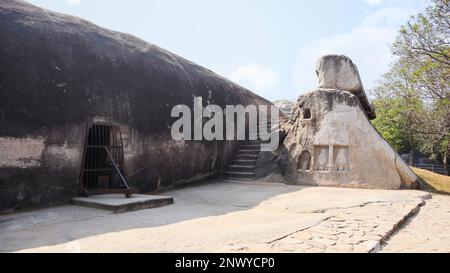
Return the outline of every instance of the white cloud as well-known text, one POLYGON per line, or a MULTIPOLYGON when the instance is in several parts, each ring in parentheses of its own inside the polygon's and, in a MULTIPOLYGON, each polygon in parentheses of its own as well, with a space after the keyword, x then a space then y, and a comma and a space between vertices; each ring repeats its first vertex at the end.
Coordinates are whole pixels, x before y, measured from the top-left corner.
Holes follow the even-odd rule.
POLYGON ((77 6, 81 5, 81 0, 66 0, 67 4, 70 6, 77 6))
POLYGON ((304 46, 299 49, 296 66, 294 73, 296 87, 300 93, 312 90, 317 84, 317 78, 315 72, 315 63, 320 56, 328 54, 344 54, 351 58, 358 67, 366 89, 373 87, 380 76, 386 72, 392 60, 392 56, 390 52, 390 45, 394 40, 397 35, 399 29, 415 11, 405 8, 395 7, 381 9, 368 16, 361 24, 355 27, 349 32, 336 34, 332 36, 315 41, 304 46))
POLYGON ((279 74, 274 70, 270 68, 264 66, 256 62, 253 63, 239 66, 231 73, 230 78, 233 81, 238 83, 243 86, 260 95, 269 99, 273 97, 280 79, 279 74))
POLYGON ((362 23, 363 26, 373 26, 387 28, 394 31, 398 31, 402 24, 406 23, 410 16, 417 12, 413 10, 408 8, 394 7, 389 8, 384 8, 376 11, 364 19, 362 23))
POLYGON ((373 6, 377 5, 381 5, 383 1, 384 0, 366 0, 367 4, 373 6))

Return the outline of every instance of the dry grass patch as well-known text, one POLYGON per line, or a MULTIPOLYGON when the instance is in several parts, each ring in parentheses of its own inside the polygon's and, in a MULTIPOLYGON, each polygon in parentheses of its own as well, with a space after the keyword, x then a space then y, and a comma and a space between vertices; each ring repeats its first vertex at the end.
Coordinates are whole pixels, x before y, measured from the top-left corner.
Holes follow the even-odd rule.
POLYGON ((438 174, 425 170, 417 168, 412 168, 412 169, 423 181, 426 185, 424 185, 427 190, 437 191, 435 192, 450 194, 450 177, 438 174))

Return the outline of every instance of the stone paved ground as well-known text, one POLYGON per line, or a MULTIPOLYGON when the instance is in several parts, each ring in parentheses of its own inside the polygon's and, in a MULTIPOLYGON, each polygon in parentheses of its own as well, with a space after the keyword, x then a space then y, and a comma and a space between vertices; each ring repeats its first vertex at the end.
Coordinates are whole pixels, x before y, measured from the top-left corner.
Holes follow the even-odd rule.
POLYGON ((426 205, 421 208, 418 214, 408 220, 402 228, 392 235, 392 236, 383 247, 382 252, 441 252, 450 253, 450 196, 442 195, 433 195, 433 199, 426 201, 426 205))
POLYGON ((388 236, 391 231, 400 223, 403 218, 417 210, 417 203, 407 202, 380 202, 378 203, 372 203, 359 207, 344 209, 336 209, 328 211, 327 213, 334 216, 326 220, 315 226, 282 239, 272 244, 273 250, 282 252, 295 251, 301 248, 305 252, 357 252, 361 253, 374 251, 378 250, 382 239, 388 236))
POLYGON ((233 183, 225 181, 188 188, 165 193, 174 197, 175 205, 120 214, 112 214, 106 211, 70 206, 66 206, 10 215, 0 216, 0 252, 207 252, 368 252, 376 248, 379 241, 390 233, 407 215, 416 210, 430 194, 417 191, 388 191, 290 186, 279 184, 257 183, 233 183))

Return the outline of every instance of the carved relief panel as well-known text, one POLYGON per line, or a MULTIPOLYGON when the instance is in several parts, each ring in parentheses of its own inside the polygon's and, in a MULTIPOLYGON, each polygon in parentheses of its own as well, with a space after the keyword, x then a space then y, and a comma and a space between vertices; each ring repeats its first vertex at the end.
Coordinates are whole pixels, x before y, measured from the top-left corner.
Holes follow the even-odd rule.
POLYGON ((329 146, 317 146, 315 147, 314 158, 314 170, 317 171, 329 171, 329 146))
POLYGON ((349 147, 347 146, 319 145, 315 146, 314 153, 314 171, 321 172, 333 171, 336 172, 344 172, 349 171, 349 161, 348 163, 349 147))
POLYGON ((298 159, 297 163, 298 163, 297 169, 301 171, 309 171, 311 168, 311 157, 309 152, 304 150, 298 159))
POLYGON ((333 149, 333 155, 334 169, 338 172, 343 172, 348 171, 349 167, 348 166, 348 146, 334 146, 333 149))

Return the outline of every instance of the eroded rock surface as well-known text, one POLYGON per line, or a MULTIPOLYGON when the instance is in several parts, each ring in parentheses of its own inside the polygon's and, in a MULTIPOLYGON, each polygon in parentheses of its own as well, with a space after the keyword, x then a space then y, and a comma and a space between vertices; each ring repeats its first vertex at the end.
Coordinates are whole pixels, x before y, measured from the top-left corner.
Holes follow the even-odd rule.
POLYGON ((318 88, 323 89, 333 89, 351 92, 353 94, 357 96, 363 108, 369 117, 371 119, 375 119, 376 115, 374 107, 369 101, 365 92, 359 72, 356 66, 351 59, 343 55, 326 55, 318 60, 316 66, 316 71, 319 82, 318 88))
POLYGON ((318 74, 320 81, 320 88, 304 95, 300 96, 294 109, 294 117, 287 123, 282 125, 282 129, 288 133, 279 152, 281 159, 279 165, 290 183, 299 184, 361 188, 376 188, 389 189, 414 188, 418 186, 418 179, 397 153, 380 135, 369 120, 370 114, 364 107, 361 97, 367 99, 355 65, 345 56, 330 55, 322 58, 318 61, 318 74))

